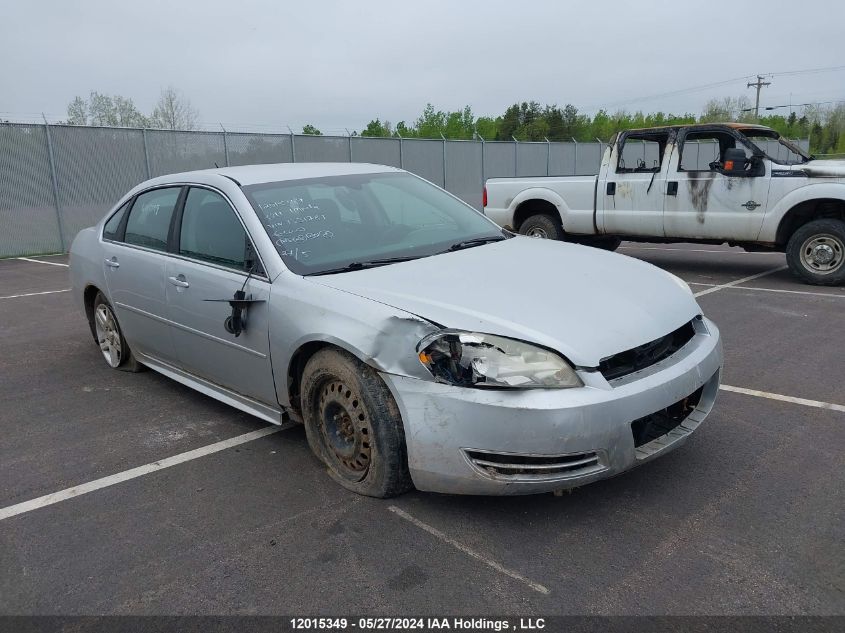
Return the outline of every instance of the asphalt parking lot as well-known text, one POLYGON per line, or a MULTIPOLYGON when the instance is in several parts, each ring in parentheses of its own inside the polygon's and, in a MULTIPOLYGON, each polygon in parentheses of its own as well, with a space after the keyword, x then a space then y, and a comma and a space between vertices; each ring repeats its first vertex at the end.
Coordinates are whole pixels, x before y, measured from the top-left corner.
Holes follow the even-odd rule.
POLYGON ((723 387, 713 413, 684 447, 624 475, 564 494, 511 498, 454 497, 415 492, 386 501, 358 497, 333 484, 312 456, 300 426, 250 440, 268 425, 150 371, 134 375, 108 369, 70 295, 65 256, 0 260, 0 594, 0 614, 412 614, 816 614, 845 614, 845 340, 845 288, 808 287, 790 277, 783 256, 715 246, 625 244, 619 252, 654 263, 689 282, 706 314, 721 327, 726 354, 723 387), (164 469, 160 460, 196 451, 164 469), (148 465, 120 481, 111 476, 148 465), (231 447, 220 443, 233 438, 249 439, 231 447), (100 488, 74 497, 93 481, 100 488), (58 493, 29 507, 18 504, 58 493))

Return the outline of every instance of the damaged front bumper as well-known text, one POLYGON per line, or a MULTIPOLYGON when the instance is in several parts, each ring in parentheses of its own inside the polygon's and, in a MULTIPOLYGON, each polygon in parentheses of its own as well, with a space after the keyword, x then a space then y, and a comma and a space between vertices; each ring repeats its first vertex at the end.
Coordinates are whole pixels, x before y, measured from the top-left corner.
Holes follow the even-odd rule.
POLYGON ((408 377, 382 373, 401 411, 404 423, 410 473, 417 489, 444 493, 504 495, 528 494, 574 487, 613 476, 665 453, 682 444, 711 411, 718 388, 723 356, 718 328, 711 321, 703 319, 704 326, 683 348, 664 360, 638 372, 609 382, 597 371, 578 371, 586 386, 572 389, 511 391, 462 388, 408 377))

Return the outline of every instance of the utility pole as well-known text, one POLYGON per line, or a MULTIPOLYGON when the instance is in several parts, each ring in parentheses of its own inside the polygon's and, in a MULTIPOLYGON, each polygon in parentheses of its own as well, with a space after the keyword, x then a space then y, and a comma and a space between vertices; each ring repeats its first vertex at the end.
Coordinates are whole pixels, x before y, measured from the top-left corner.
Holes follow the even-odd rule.
POLYGON ((760 75, 757 75, 757 81, 752 83, 752 82, 747 83, 747 87, 756 87, 755 117, 755 118, 759 118, 760 92, 762 87, 771 85, 771 82, 763 82, 764 77, 760 75))

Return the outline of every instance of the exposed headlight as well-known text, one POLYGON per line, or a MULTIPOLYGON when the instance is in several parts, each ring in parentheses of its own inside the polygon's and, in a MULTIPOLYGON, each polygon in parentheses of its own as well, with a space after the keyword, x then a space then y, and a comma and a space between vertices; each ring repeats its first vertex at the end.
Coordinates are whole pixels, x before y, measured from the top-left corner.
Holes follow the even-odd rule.
POLYGON ((518 389, 535 388, 559 389, 584 386, 582 382, 568 362, 555 352, 517 340, 486 334, 446 330, 426 336, 417 346, 419 359, 437 381, 464 387, 514 388, 518 389))

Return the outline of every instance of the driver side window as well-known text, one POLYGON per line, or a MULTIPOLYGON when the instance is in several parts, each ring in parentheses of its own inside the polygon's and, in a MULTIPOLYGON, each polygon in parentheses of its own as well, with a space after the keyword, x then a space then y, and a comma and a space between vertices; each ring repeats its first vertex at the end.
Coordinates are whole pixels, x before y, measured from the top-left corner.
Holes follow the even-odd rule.
POLYGON ((727 132, 713 131, 686 133, 682 146, 679 166, 681 171, 717 171, 715 166, 723 162, 723 155, 726 149, 737 148, 743 149, 748 159, 752 156, 752 150, 727 132))

